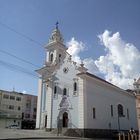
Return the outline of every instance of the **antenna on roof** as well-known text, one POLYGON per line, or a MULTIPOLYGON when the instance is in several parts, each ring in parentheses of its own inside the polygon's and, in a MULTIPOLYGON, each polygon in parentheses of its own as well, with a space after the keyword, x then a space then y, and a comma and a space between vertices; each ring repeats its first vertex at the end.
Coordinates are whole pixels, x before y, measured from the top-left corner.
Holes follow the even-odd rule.
POLYGON ((84 67, 84 64, 82 60, 80 66, 83 67, 84 67))
POLYGON ((15 87, 13 87, 13 92, 15 92, 15 87))

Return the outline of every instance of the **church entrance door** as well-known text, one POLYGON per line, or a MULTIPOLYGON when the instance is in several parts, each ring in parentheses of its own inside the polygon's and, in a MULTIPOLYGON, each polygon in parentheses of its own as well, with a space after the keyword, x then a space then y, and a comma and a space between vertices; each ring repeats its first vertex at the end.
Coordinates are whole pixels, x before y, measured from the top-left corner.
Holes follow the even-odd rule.
POLYGON ((63 127, 68 127, 68 114, 69 113, 65 112, 63 114, 63 127))

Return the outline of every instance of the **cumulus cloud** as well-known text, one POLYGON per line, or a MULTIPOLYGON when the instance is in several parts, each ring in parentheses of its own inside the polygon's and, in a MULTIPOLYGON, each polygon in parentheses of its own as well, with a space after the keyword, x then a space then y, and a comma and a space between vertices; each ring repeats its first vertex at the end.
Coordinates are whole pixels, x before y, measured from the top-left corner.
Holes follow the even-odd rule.
POLYGON ((104 33, 98 36, 102 45, 105 47, 106 55, 102 56, 99 57, 98 60, 95 61, 96 66, 98 67, 99 71, 105 75, 105 79, 110 82, 120 87, 125 89, 130 88, 132 88, 134 78, 138 78, 140 75, 140 53, 139 51, 133 44, 127 43, 123 40, 122 39, 119 33, 120 32, 117 32, 111 35, 111 31, 110 33, 107 29, 104 33))
POLYGON ((138 78, 140 75, 140 52, 134 45, 130 43, 126 43, 121 37, 119 32, 117 32, 113 34, 111 34, 111 32, 107 30, 106 29, 103 33, 98 36, 100 42, 104 48, 106 54, 96 59, 98 60, 93 60, 93 58, 88 57, 85 59, 81 59, 80 57, 80 53, 86 50, 87 50, 87 48, 83 42, 79 41, 77 41, 74 37, 68 42, 67 43, 68 48, 68 52, 71 56, 72 54, 72 59, 76 62, 80 64, 82 62, 84 63, 86 68, 88 68, 88 71, 94 74, 103 74, 105 79, 115 85, 124 89, 133 88, 133 86, 134 78, 138 78))
POLYGON ((22 93, 25 94, 28 92, 24 90, 23 89, 22 93))
POLYGON ((85 47, 84 43, 80 41, 80 42, 76 40, 75 40, 74 36, 68 43, 67 41, 68 50, 67 51, 71 56, 72 54, 72 59, 76 62, 80 64, 81 63, 80 52, 84 51, 85 49, 85 47))
POLYGON ((72 55, 72 57, 73 61, 78 62, 76 63, 81 64, 81 62, 83 62, 85 66, 88 70, 88 71, 93 73, 96 74, 98 70, 93 59, 88 57, 89 58, 83 59, 80 58, 80 53, 86 50, 87 50, 87 48, 83 42, 79 41, 77 41, 74 37, 69 41, 67 43, 68 48, 67 52, 71 55, 72 55))
POLYGON ((94 74, 99 74, 99 71, 96 65, 94 60, 90 57, 88 58, 83 59, 83 62, 85 66, 88 70, 90 72, 94 74))

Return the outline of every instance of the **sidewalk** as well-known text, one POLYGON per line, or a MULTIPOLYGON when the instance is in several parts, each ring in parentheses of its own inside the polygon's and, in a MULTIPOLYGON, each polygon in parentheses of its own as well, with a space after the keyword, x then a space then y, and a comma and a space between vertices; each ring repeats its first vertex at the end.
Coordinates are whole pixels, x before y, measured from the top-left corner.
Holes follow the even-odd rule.
POLYGON ((74 140, 78 139, 81 140, 79 139, 88 140, 107 140, 109 139, 104 139, 88 138, 75 137, 61 136, 57 136, 57 134, 52 134, 51 132, 47 132, 44 130, 33 130, 17 129, 11 129, 5 128, 7 129, 1 128, 0 129, 0 140, 4 140, 9 139, 13 140, 22 138, 25 139, 32 139, 30 138, 39 139, 56 139, 54 140, 59 139, 76 139, 74 140))
POLYGON ((14 138, 12 139, 17 138, 46 138, 50 139, 55 138, 61 139, 59 138, 67 138, 69 137, 61 136, 57 136, 57 134, 52 134, 49 132, 45 132, 45 130, 31 130, 15 129, 6 129, 0 128, 0 139, 7 139, 12 138, 10 139, 14 138))

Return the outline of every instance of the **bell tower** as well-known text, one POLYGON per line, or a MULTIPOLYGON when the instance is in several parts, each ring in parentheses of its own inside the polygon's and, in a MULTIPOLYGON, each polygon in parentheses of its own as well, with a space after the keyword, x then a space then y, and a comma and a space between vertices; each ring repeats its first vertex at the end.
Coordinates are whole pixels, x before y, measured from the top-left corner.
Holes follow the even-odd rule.
POLYGON ((133 84, 135 93, 137 94, 135 95, 140 95, 140 77, 138 80, 134 79, 134 83, 133 84))
POLYGON ((64 41, 59 29, 58 28, 58 23, 57 21, 55 29, 53 30, 48 43, 46 47, 45 46, 46 50, 46 55, 47 55, 46 59, 46 63, 49 64, 53 64, 51 65, 55 64, 58 64, 62 62, 66 55, 66 51, 67 49, 64 44, 64 41))

